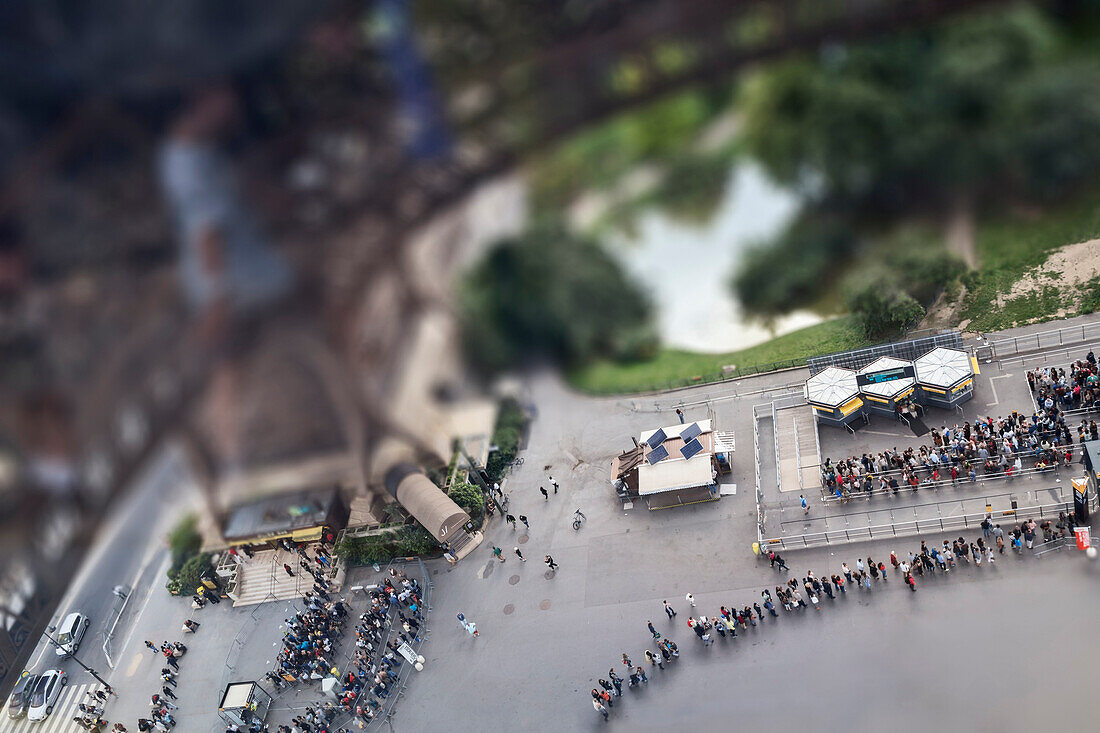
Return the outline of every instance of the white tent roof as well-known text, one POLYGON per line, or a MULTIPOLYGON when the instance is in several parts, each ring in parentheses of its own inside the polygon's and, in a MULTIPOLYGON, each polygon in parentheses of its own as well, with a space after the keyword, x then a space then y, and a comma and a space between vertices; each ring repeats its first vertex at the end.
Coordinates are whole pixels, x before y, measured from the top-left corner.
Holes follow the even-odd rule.
MULTIPOLYGON (((916 381, 912 378, 906 377, 901 379, 862 386, 861 391, 865 394, 877 396, 883 398, 892 398, 913 386, 916 381)), ((887 356, 883 356, 870 363, 858 372, 864 374, 908 366, 912 364, 911 362, 887 356)))
POLYGON ((249 705, 251 693, 255 683, 253 682, 237 682, 229 685, 226 690, 221 706, 223 709, 232 708, 243 708, 249 705))
POLYGON ((918 382, 925 385, 947 389, 973 376, 969 355, 962 351, 944 347, 938 347, 920 357, 914 362, 916 370, 918 382))
POLYGON ((848 369, 830 366, 810 378, 806 383, 806 393, 807 399, 810 403, 833 408, 842 406, 859 394, 859 390, 856 379, 856 372, 848 369))
POLYGON ((639 466, 639 495, 646 495, 681 489, 708 486, 713 480, 710 453, 702 452, 688 460, 667 458, 653 465, 645 463, 639 466))

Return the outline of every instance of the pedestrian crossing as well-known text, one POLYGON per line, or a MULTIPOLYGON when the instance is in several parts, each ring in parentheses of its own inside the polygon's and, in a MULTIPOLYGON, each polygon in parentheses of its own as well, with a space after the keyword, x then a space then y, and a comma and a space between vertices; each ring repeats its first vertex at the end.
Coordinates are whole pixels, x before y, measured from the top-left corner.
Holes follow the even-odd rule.
MULTIPOLYGON (((58 697, 52 713, 43 721, 29 721, 26 716, 16 720, 11 719, 8 714, 8 706, 6 701, 0 716, 0 733, 79 733, 84 730, 72 720, 79 714, 78 704, 85 702, 86 693, 101 687, 97 684, 92 683, 79 685, 69 684, 64 687, 58 697)), ((104 717, 109 720, 109 708, 104 717)))

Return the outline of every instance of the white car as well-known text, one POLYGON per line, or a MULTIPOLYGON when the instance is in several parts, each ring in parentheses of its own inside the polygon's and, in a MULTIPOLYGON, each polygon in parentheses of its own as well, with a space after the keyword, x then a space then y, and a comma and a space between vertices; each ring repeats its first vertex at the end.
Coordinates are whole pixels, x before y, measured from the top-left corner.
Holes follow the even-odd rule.
POLYGON ((67 683, 67 677, 64 671, 57 669, 47 671, 40 676, 31 696, 27 716, 30 721, 42 721, 53 712, 54 705, 62 689, 67 683))
POLYGON ((76 653, 89 625, 90 619, 79 612, 73 612, 67 615, 57 630, 56 635, 57 646, 54 651, 58 657, 63 659, 76 653))

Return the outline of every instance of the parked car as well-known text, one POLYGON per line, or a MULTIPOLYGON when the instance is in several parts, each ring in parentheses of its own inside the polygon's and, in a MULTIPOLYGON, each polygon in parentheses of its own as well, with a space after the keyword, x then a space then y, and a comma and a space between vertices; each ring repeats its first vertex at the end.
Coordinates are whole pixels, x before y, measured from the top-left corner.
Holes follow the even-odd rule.
POLYGON ((53 712, 54 705, 62 689, 67 683, 67 677, 64 671, 57 669, 53 669, 45 672, 39 677, 30 700, 27 717, 31 721, 42 721, 53 712))
POLYGON ((54 651, 58 657, 63 658, 70 656, 76 652, 90 623, 89 618, 78 612, 74 612, 67 615, 57 630, 56 635, 57 647, 54 651))
POLYGON ((28 672, 24 671, 22 675, 16 684, 9 698, 8 707, 8 715, 12 718, 22 718, 26 713, 32 696, 39 677, 28 672))

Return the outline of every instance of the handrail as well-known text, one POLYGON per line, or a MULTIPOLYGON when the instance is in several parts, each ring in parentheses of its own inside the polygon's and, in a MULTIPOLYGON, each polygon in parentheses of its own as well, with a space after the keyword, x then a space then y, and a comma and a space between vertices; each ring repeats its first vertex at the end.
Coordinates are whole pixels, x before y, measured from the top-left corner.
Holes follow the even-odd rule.
MULTIPOLYGON (((978 527, 988 514, 983 511, 969 514, 854 528, 771 538, 764 540, 762 548, 777 547, 786 550, 806 548, 814 546, 875 540, 879 537, 896 537, 959 528, 978 527)), ((994 516, 1022 516, 1033 517, 1037 514, 1041 519, 1056 512, 1072 512, 1074 503, 1070 501, 1016 509, 998 510, 991 512, 994 516)))
POLYGON ((1030 350, 1034 341, 1034 351, 1038 351, 1044 348, 1044 341, 1048 341, 1047 346, 1063 346, 1067 343, 1066 336, 1073 335, 1076 340, 1068 343, 1080 343, 1088 340, 1087 332, 1100 332, 1100 322, 1094 322, 1075 326, 1069 326, 1028 335, 987 340, 986 345, 992 350, 995 360, 999 355, 999 351, 1006 351, 1011 347, 1012 353, 1005 356, 1012 356, 1021 354, 1021 343, 1030 350), (1057 344, 1052 342, 1057 335, 1057 344), (1074 335, 1080 332, 1079 339, 1074 335))
POLYGON ((797 421, 798 420, 793 420, 792 425, 794 436, 795 458, 795 463, 798 480, 798 483, 800 492, 804 490, 803 486, 802 469, 797 421))
POLYGON ((779 431, 776 404, 773 400, 771 404, 771 409, 773 425, 773 433, 776 467, 776 479, 777 489, 781 489, 782 485, 780 465, 779 431))
MULTIPOLYGON (((975 481, 980 482, 1005 479, 1012 479, 1044 473, 1052 469, 1059 470, 1066 467, 1064 463, 1056 463, 1046 468, 1023 468, 1009 475, 1002 470, 995 473, 985 473, 976 475, 975 481)), ((918 487, 936 488, 959 484, 973 483, 967 477, 960 473, 960 478, 953 480, 949 477, 934 482, 924 478, 919 482, 918 487)), ((850 498, 873 495, 884 495, 892 493, 892 489, 883 490, 879 489, 873 489, 869 492, 865 490, 851 493, 850 498)), ((903 469, 892 469, 888 471, 873 474, 873 479, 884 478, 896 478, 903 474, 903 469)), ((825 501, 843 501, 835 497, 835 491, 828 491, 823 481, 823 491, 825 495, 825 501)), ((1075 444, 1071 450, 1076 453, 1081 451, 1081 444, 1075 444)), ((912 490, 917 490, 907 484, 899 487, 899 491, 907 489, 912 490)), ((1036 455, 1030 451, 1026 457, 1036 455)), ((950 464, 943 470, 950 471, 950 464)), ((1067 446, 1057 446, 1064 450, 1067 446)))

